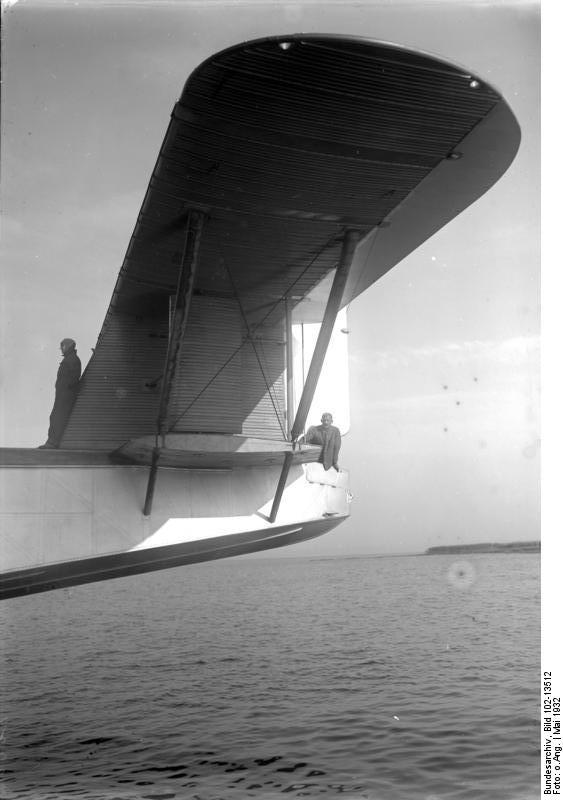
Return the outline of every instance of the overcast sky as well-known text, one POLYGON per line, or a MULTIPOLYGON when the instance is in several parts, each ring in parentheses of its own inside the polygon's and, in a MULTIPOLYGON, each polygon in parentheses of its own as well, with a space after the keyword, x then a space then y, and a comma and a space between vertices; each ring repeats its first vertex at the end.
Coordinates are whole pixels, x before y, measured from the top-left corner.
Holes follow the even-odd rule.
POLYGON ((321 539, 300 546, 295 554, 412 552, 443 543, 537 539, 539 532, 539 21, 537 3, 427 2, 198 2, 51 3, 19 1, 3 14, 2 175, 3 210, 2 357, 3 376, 0 445, 33 447, 45 441, 61 338, 74 337, 84 365, 96 339, 174 103, 191 71, 208 55, 245 39, 294 32, 349 33, 418 48, 458 63, 495 86, 508 101, 522 128, 522 143, 513 165, 489 192, 353 302, 349 312, 351 429, 344 441, 341 465, 350 469, 354 498, 352 519, 321 539))

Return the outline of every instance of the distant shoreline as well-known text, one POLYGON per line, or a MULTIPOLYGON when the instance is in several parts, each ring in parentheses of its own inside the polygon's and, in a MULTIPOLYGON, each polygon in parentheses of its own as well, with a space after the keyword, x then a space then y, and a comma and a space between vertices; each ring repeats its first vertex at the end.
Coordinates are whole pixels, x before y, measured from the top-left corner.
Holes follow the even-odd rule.
POLYGON ((424 555, 437 555, 463 553, 520 553, 541 552, 540 540, 536 541, 513 542, 507 543, 485 543, 458 545, 450 545, 430 547, 425 551, 424 555))

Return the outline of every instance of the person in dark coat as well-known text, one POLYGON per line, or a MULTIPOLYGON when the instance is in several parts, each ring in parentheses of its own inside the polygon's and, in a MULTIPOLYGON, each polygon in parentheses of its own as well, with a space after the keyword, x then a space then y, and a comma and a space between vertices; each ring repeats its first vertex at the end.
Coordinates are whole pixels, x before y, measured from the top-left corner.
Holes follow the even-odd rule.
POLYGON ((310 427, 306 434, 305 440, 307 444, 321 445, 322 449, 319 458, 319 462, 323 464, 324 469, 327 470, 333 467, 338 471, 338 459, 341 443, 341 434, 337 427, 332 425, 333 419, 331 414, 327 412, 321 416, 321 425, 310 427))
POLYGON ((50 415, 50 423, 47 442, 40 449, 51 449, 58 448, 78 392, 78 386, 81 374, 81 363, 76 351, 76 344, 73 339, 65 338, 60 342, 60 348, 63 358, 59 366, 55 386, 55 399, 52 411, 50 415))

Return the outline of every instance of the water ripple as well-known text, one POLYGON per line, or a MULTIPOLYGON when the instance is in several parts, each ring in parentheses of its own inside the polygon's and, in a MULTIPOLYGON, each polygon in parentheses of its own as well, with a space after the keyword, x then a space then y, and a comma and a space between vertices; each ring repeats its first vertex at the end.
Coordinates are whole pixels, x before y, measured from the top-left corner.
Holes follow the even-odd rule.
POLYGON ((246 800, 282 800, 287 796, 387 800, 530 800, 537 795, 539 769, 536 681, 539 646, 538 558, 534 555, 486 555, 471 558, 473 581, 461 590, 451 579, 453 559, 448 557, 232 560, 75 588, 70 596, 62 592, 4 602, 0 607, 5 674, 0 715, 3 749, 0 764, 4 799, 55 800, 71 797, 81 800, 246 800))

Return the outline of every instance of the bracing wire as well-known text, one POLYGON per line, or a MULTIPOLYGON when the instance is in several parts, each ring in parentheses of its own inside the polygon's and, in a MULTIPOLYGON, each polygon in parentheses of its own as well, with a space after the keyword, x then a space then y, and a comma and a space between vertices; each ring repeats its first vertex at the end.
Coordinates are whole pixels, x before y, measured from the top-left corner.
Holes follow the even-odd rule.
MULTIPOLYGON (((331 236, 329 240, 321 247, 291 284, 287 288, 284 294, 276 301, 265 315, 254 327, 255 331, 264 325, 267 320, 294 287, 314 264, 324 251, 333 246, 335 240, 335 236, 331 236)), ((245 337, 234 351, 207 382, 204 386, 181 412, 169 426, 172 430, 187 413, 235 357, 246 344, 250 337, 245 337)))
POLYGON ((247 338, 249 339, 254 351, 260 371, 262 375, 272 406, 282 433, 285 439, 285 430, 278 411, 277 404, 272 393, 269 380, 266 375, 264 366, 261 359, 245 312, 243 307, 231 272, 226 262, 225 267, 231 283, 239 309, 247 331, 247 338))

